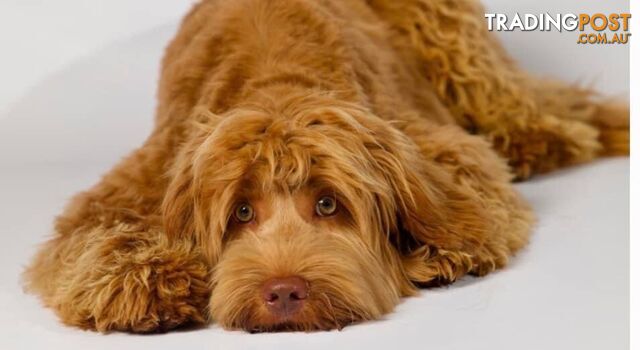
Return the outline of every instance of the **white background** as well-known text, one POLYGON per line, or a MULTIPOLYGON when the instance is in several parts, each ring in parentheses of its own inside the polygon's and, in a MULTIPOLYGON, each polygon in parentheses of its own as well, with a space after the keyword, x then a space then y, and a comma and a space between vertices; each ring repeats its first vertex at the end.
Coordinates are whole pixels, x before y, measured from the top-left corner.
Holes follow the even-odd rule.
MULTIPOLYGON (((21 293, 19 273, 40 242, 50 233, 51 221, 72 194, 93 184, 118 158, 143 141, 151 126, 159 59, 178 22, 193 1, 183 0, 90 1, 74 0, 0 0, 0 349, 111 348, 169 347, 210 348, 281 348, 284 344, 295 348, 358 347, 376 348, 411 347, 442 349, 620 349, 628 347, 629 294, 628 289, 628 223, 629 163, 627 159, 607 160, 546 176, 518 186, 537 211, 540 220, 529 247, 515 259, 511 267, 483 279, 466 279, 449 288, 425 290, 420 297, 407 299, 386 320, 350 327, 341 332, 254 335, 224 331, 213 325, 207 329, 156 336, 100 335, 60 326, 50 310, 43 309, 34 297, 21 293)), ((576 45, 577 33, 533 32, 499 33, 502 40, 523 67, 537 73, 590 84, 603 93, 628 100, 629 74, 628 46, 576 45)), ((507 13, 628 12, 628 1, 528 1, 490 0, 487 12, 507 13)))

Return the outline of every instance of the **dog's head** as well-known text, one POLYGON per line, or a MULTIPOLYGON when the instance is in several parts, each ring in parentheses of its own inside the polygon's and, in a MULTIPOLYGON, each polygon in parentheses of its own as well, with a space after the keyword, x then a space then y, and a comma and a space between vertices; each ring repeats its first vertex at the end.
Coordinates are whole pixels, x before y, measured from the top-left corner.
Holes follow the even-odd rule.
POLYGON ((364 108, 319 97, 299 97, 268 107, 245 106, 222 116, 205 115, 206 125, 200 126, 179 156, 164 204, 165 228, 171 236, 193 239, 213 268, 210 314, 222 326, 253 331, 333 329, 356 321, 374 319, 391 310, 400 298, 415 292, 414 281, 434 275, 424 263, 430 253, 430 246, 458 248, 465 243, 456 234, 455 210, 461 203, 443 171, 422 158, 416 144, 389 123, 374 116, 364 108))

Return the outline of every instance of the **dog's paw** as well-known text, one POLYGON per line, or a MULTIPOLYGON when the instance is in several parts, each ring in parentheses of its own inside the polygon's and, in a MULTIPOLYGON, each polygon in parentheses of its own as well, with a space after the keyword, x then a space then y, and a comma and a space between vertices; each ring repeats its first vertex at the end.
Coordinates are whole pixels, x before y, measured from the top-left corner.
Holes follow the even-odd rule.
POLYGON ((130 233, 114 235, 92 243, 79 259, 76 265, 63 277, 64 281, 52 301, 57 312, 65 323, 102 332, 115 331, 125 331, 145 333, 166 331, 180 326, 204 323, 206 318, 205 311, 209 298, 208 267, 197 255, 186 246, 169 245, 165 239, 158 239, 149 234, 130 233))
POLYGON ((114 292, 110 301, 101 312, 96 313, 93 317, 95 321, 95 328, 100 331, 118 330, 142 333, 155 332, 164 332, 182 326, 205 323, 204 310, 208 301, 208 286, 206 280, 206 269, 202 266, 185 266, 178 268, 162 264, 157 266, 127 273, 122 280, 122 289, 114 292))
POLYGON ((127 331, 143 333, 154 332, 163 332, 180 326, 205 323, 204 310, 208 301, 209 292, 206 277, 206 266, 191 263, 181 266, 173 266, 159 259, 148 265, 123 267, 127 270, 104 276, 94 283, 88 284, 84 291, 74 297, 69 304, 59 310, 64 321, 84 328, 97 330, 102 332, 113 331, 127 331))

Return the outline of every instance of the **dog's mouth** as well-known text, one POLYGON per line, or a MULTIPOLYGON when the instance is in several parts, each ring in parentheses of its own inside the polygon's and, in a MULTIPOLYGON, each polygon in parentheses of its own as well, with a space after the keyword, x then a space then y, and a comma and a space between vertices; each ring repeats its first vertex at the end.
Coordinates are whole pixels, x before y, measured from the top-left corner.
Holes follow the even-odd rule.
POLYGON ((280 316, 263 318, 258 320, 250 320, 245 324, 240 327, 251 333, 280 332, 309 332, 339 330, 351 324, 357 323, 359 319, 355 318, 337 318, 331 314, 332 310, 327 309, 325 312, 317 313, 313 311, 308 311, 291 314, 285 317, 280 316))
POLYGON ((267 333, 290 332, 315 332, 330 331, 335 329, 340 330, 346 325, 341 326, 327 327, 323 327, 315 325, 310 327, 304 323, 286 322, 285 323, 281 323, 269 325, 262 325, 254 327, 250 329, 246 329, 246 331, 253 334, 258 333, 267 333))
POLYGON ((291 299, 284 305, 279 304, 281 297, 274 301, 268 299, 247 308, 241 317, 237 318, 230 328, 238 328, 252 333, 275 332, 306 332, 340 330, 344 327, 368 318, 356 310, 352 310, 342 307, 337 308, 332 305, 339 302, 335 300, 332 302, 329 296, 318 296, 310 293, 306 299, 296 299, 295 292, 291 299))

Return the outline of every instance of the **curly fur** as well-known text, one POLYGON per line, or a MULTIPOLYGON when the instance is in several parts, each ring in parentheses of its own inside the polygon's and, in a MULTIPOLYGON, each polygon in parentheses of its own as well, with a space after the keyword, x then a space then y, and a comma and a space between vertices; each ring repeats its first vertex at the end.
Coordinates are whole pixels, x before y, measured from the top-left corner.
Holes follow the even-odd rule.
POLYGON ((225 327, 261 331, 331 329, 390 313, 402 297, 413 295, 418 287, 450 283, 466 274, 484 275, 507 264, 510 256, 526 244, 534 216, 511 184, 511 180, 590 160, 599 155, 628 154, 628 106, 601 99, 586 89, 535 78, 519 69, 492 35, 485 30, 481 5, 474 0, 203 0, 188 14, 164 57, 155 129, 146 142, 87 191, 76 196, 56 222, 54 238, 45 243, 25 273, 26 285, 68 324, 88 329, 151 332, 212 320, 225 327), (309 297, 300 313, 283 323, 268 312, 257 292, 268 278, 299 275, 309 282, 309 297), (330 218, 314 217, 312 207, 320 194, 334 195, 340 203, 340 213, 330 218), (253 203, 257 213, 250 225, 233 222, 233 209, 241 200, 253 203))

